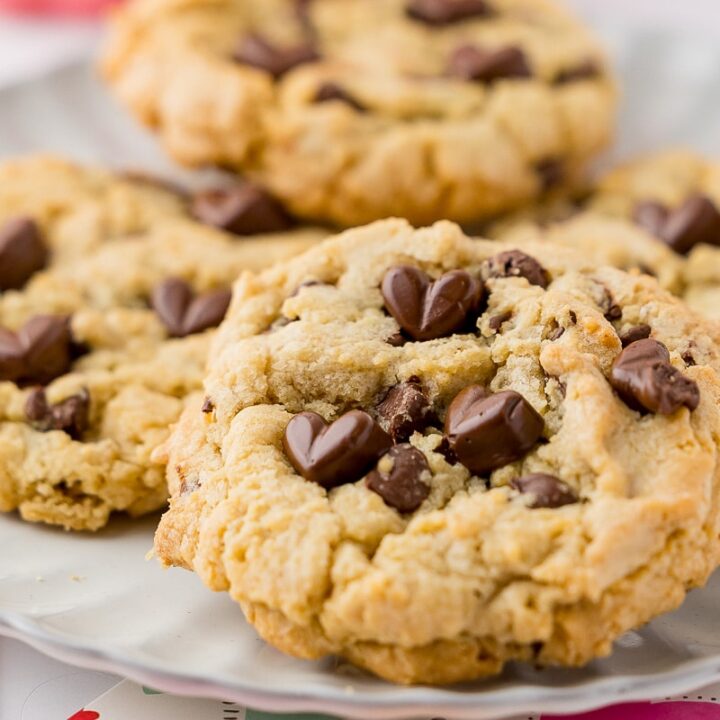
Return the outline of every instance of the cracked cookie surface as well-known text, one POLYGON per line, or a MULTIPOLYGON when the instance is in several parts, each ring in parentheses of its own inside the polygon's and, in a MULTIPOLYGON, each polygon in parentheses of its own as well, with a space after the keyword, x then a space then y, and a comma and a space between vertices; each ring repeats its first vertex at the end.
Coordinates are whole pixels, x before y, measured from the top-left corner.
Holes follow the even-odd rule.
POLYGON ((348 232, 262 274, 246 274, 235 284, 233 304, 215 339, 202 401, 188 407, 164 449, 172 500, 156 534, 156 552, 163 563, 193 569, 212 590, 228 592, 264 638, 286 652, 311 659, 334 653, 395 682, 445 683, 496 674, 508 660, 576 666, 609 652, 614 637, 681 603, 688 588, 702 584, 718 562, 718 519, 720 358, 711 326, 649 278, 595 265, 584 255, 547 243, 506 244, 468 238, 451 222, 415 231, 405 221, 389 220, 348 232))
POLYGON ((446 218, 466 223, 512 208, 572 179, 608 143, 614 122, 615 94, 603 54, 584 28, 557 5, 547 0, 319 0, 299 3, 293 0, 136 0, 118 13, 103 62, 104 75, 116 93, 141 121, 155 129, 172 156, 189 165, 219 164, 249 173, 282 198, 296 214, 350 226, 389 216, 403 216, 419 225, 446 218))
POLYGON ((114 510, 137 515, 161 508, 167 499, 164 469, 150 459, 154 448, 164 441, 191 394, 200 390, 212 328, 221 320, 229 299, 229 287, 240 271, 259 268, 307 248, 322 233, 306 229, 240 237, 201 224, 190 216, 190 200, 148 181, 129 180, 46 156, 5 163, 0 168, 0 511, 18 511, 23 518, 79 530, 95 530, 105 525, 114 510))
POLYGON ((628 163, 608 173, 576 203, 559 201, 525 211, 490 228, 490 234, 506 241, 543 240, 575 248, 595 258, 598 263, 610 264, 623 269, 653 274, 664 287, 682 298, 693 308, 712 320, 720 319, 720 166, 692 152, 678 150, 660 153, 628 163))

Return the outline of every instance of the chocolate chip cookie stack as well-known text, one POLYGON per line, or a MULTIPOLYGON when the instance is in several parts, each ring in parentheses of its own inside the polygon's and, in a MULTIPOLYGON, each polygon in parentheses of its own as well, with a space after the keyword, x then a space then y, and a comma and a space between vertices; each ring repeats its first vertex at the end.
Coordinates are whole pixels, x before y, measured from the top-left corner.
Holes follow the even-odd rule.
POLYGON ((0 508, 71 529, 99 529, 114 511, 142 514, 171 503, 157 530, 155 550, 162 563, 192 569, 212 590, 227 591, 266 641, 302 659, 335 654, 396 683, 445 683, 493 675, 511 661, 576 666, 608 653, 617 635, 673 608, 720 563, 720 332, 713 319, 720 282, 720 176, 716 168, 689 154, 667 154, 611 173, 578 193, 587 163, 609 143, 616 94, 603 56, 592 36, 553 2, 541 0, 130 0, 115 19, 102 69, 113 91, 185 165, 220 165, 249 179, 188 197, 156 184, 39 158, 0 169, 0 508), (323 231, 297 228, 292 216, 347 227, 378 221, 320 242, 323 231), (486 225, 492 240, 471 239, 449 220, 486 225))

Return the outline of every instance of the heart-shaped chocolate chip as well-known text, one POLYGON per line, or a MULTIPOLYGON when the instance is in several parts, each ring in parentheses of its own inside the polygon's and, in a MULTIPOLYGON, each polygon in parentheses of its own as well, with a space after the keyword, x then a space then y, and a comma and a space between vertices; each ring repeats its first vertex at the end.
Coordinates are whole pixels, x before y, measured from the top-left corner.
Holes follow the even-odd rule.
POLYGON ((670 355, 665 345, 651 338, 636 341, 630 344, 616 357, 611 370, 610 383, 627 405, 635 410, 666 415, 672 414, 683 406, 692 411, 697 408, 700 398, 698 385, 692 380, 684 375, 670 363, 670 355))
POLYGON ((480 281, 464 270, 456 270, 446 273, 434 282, 425 272, 413 266, 395 266, 388 270, 383 279, 381 289, 386 308, 406 333, 415 340, 422 341, 444 337, 462 330, 477 312, 485 291, 480 281))
POLYGON ((470 81, 474 81, 490 84, 499 80, 528 78, 532 76, 532 72, 525 54, 519 47, 510 46, 494 50, 489 50, 473 45, 463 45, 455 50, 451 55, 448 66, 448 75, 470 81))
POLYGON ((530 284, 546 288, 549 281, 549 274, 536 259, 518 250, 510 250, 498 254, 487 261, 487 276, 493 278, 524 277, 530 284))
POLYGON ((320 415, 312 412, 303 412, 293 417, 286 427, 283 442, 285 451, 293 467, 305 478, 318 484, 327 489, 359 480, 375 465, 377 461, 392 445, 391 437, 368 414, 358 409, 345 414, 329 426, 320 415))
POLYGON ((151 305, 160 319, 173 337, 184 337, 218 326, 226 314, 231 298, 231 291, 224 289, 217 290, 196 296, 188 283, 178 278, 169 278, 158 285, 152 290, 151 305))
POLYGON ((252 34, 242 38, 233 54, 233 58, 236 62, 252 66, 270 73, 276 80, 299 65, 319 60, 319 55, 311 44, 306 43, 290 47, 279 47, 260 35, 252 34))
POLYGON ((0 327, 0 380, 13 382, 18 385, 37 384, 44 385, 69 371, 72 362, 74 349, 69 318, 65 316, 50 316, 40 315, 32 318, 16 333, 0 327))
POLYGON ((382 497, 386 504, 402 513, 413 512, 419 508, 430 493, 430 487, 426 482, 430 477, 430 469, 424 454, 419 450, 408 444, 403 444, 391 448, 388 453, 381 458, 376 469, 369 474, 366 481, 367 487, 382 497))
POLYGON ((471 386, 458 393, 448 409, 445 424, 445 432, 450 448, 459 461, 476 475, 483 475, 523 457, 535 444, 541 436, 544 428, 544 420, 519 393, 510 390, 491 394, 481 386, 471 386))
POLYGON ((697 193, 690 196, 676 209, 671 210, 664 204, 654 201, 644 201, 637 204, 633 211, 633 218, 636 223, 663 241, 679 254, 686 254, 699 244, 720 245, 720 211, 712 199, 705 195, 697 193))
POLYGON ((720 245, 720 213, 714 202, 707 196, 700 194, 691 195, 680 207, 670 213, 662 228, 661 237, 672 249, 681 254, 685 254, 698 244, 704 243, 712 245, 720 245))
POLYGON ((293 222, 280 203, 265 191, 248 182, 230 187, 208 190, 200 192, 194 196, 191 202, 191 213, 199 222, 242 236, 266 233, 282 232, 292 227, 293 222))
POLYGON ((36 223, 31 218, 19 217, 7 221, 0 229, 0 291, 22 288, 32 275, 46 266, 49 254, 40 230, 36 223))
POLYGON ((535 496, 529 505, 531 509, 544 508, 557 508, 578 502, 578 496, 571 487, 553 475, 542 473, 534 473, 512 480, 510 485, 521 493, 535 496))
POLYGON ((377 408, 379 423, 391 435, 395 442, 402 442, 408 440, 414 432, 421 432, 436 419, 431 403, 423 391, 418 379, 412 378, 391 388, 377 408))
POLYGON ((432 26, 441 26, 474 18, 485 17, 492 15, 492 11, 486 0, 410 0, 406 6, 406 13, 408 17, 432 26))
POLYGON ((79 440, 89 425, 89 418, 90 396, 87 389, 83 389, 78 393, 52 405, 48 403, 45 391, 41 388, 36 388, 31 392, 26 401, 25 408, 26 416, 34 428, 42 432, 57 430, 67 433, 72 439, 79 440))

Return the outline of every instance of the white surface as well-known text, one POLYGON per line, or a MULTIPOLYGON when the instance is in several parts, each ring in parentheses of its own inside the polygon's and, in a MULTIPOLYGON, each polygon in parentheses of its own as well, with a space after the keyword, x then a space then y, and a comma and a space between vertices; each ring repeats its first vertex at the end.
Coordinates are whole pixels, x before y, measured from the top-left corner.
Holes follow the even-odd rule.
POLYGON ((720 631, 715 610, 720 603, 720 574, 706 590, 693 593, 682 609, 626 637, 611 657, 578 671, 538 671, 525 667, 512 668, 499 680, 444 689, 395 687, 330 661, 310 663, 288 658, 261 642, 226 595, 209 593, 195 575, 179 570, 164 571, 154 562, 143 559, 152 542, 154 517, 139 523, 118 521, 95 537, 79 536, 23 524, 11 516, 0 517, 0 544, 4 555, 0 571, 0 631, 25 640, 49 655, 67 662, 127 676, 147 685, 180 695, 217 697, 269 711, 321 711, 358 719, 433 716, 477 720, 543 712, 578 711, 618 701, 672 694, 720 679, 720 631))
POLYGON ((79 670, 39 654, 31 648, 16 641, 0 637, 0 720, 54 720, 68 717, 85 704, 118 683, 118 679, 114 676, 91 671, 79 670))
MULTIPOLYGON (((18 524, 12 517, 0 517, 0 613, 6 632, 21 636, 51 654, 81 664, 113 670, 179 693, 222 695, 267 708, 342 710, 364 718, 403 716, 412 710, 479 719, 522 708, 535 712, 543 706, 538 695, 552 698, 545 707, 569 710, 625 699, 677 692, 709 681, 720 673, 720 632, 715 627, 713 608, 720 602, 720 577, 709 590, 694 594, 681 612, 652 624, 633 639, 638 646, 625 648, 581 673, 536 673, 530 671, 487 686, 480 701, 467 689, 427 691, 399 689, 359 676, 340 674, 330 666, 300 663, 283 657, 258 641, 228 599, 207 593, 194 576, 174 570, 166 575, 142 559, 151 542, 152 520, 134 528, 119 524, 97 538, 79 538, 18 524)), ((624 81, 625 99, 617 157, 680 142, 720 156, 720 48, 706 37, 720 34, 719 0, 573 0, 586 17, 594 21, 612 49, 624 81), (673 33, 673 25, 686 27, 682 36, 673 33)), ((84 160, 120 167, 144 167, 166 174, 176 171, 151 140, 108 101, 88 67, 74 68, 13 88, 18 78, 38 78, 59 62, 85 56, 96 44, 99 30, 90 24, 36 25, 0 20, 0 100, 0 156, 50 149, 84 160)), ((0 640, 0 720, 50 720, 44 698, 57 697, 62 709, 90 698, 92 682, 109 683, 111 678, 73 671, 6 640, 0 640)))

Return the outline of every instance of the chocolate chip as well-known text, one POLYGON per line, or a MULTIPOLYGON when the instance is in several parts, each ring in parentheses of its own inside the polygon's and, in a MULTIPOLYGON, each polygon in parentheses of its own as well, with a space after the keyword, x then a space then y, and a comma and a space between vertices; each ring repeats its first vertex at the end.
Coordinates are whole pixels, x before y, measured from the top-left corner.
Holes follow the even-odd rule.
POLYGON ((448 74, 465 80, 489 83, 504 79, 518 79, 531 77, 532 73, 525 55, 520 48, 512 46, 494 50, 486 50, 473 45, 464 45, 455 50, 451 56, 448 67, 448 74))
POLYGON ((519 459, 531 449, 541 436, 544 428, 544 420, 518 392, 504 391, 492 394, 480 386, 470 386, 457 395, 448 409, 445 425, 445 433, 451 448, 461 463, 475 474, 482 475, 519 459))
POLYGON ((572 324, 577 324, 577 315, 574 310, 570 310, 568 314, 569 319, 572 324))
POLYGON ((227 188, 203 191, 194 196, 191 203, 191 214, 200 222, 242 236, 285 231, 292 226, 293 222, 280 203, 267 193, 256 186, 248 183, 244 183, 227 188))
POLYGON ((379 462, 377 467, 368 476, 366 480, 367 487, 381 496, 385 503, 402 513, 408 513, 413 512, 419 508, 430 493, 430 487, 422 478, 430 475, 430 469, 424 454, 419 450, 408 444, 394 446, 379 462))
POLYGON ((26 400, 25 409, 26 416, 36 430, 43 432, 54 431, 63 431, 75 440, 79 440, 89 426, 89 418, 90 396, 88 390, 83 388, 80 392, 52 405, 48 403, 45 391, 41 388, 36 388, 31 392, 26 400))
POLYGON ((210 397, 205 397, 201 409, 202 413, 206 413, 205 414, 213 412, 215 408, 215 404, 210 397))
POLYGON ((345 414, 329 425, 315 412, 303 412, 293 417, 286 427, 283 440, 285 452, 296 471, 305 478, 328 489, 344 484, 354 482, 363 477, 392 446, 392 439, 366 412, 354 410, 345 414))
POLYGON ((562 183, 565 177, 565 166, 562 160, 555 158, 547 158, 536 163, 534 168, 540 180, 542 191, 546 192, 562 183))
POLYGON ((681 353, 681 357, 685 363, 689 367, 694 366, 697 364, 690 347, 681 353))
POLYGON ((619 336, 622 346, 626 347, 632 343, 650 337, 651 331, 651 327, 646 324, 642 324, 630 328, 619 336))
POLYGON ((422 341, 445 337, 461 330, 477 312, 484 293, 483 287, 479 280, 463 270, 449 271, 433 282, 423 270, 410 266, 394 266, 387 271, 382 282, 381 289, 386 308, 403 330, 415 340, 422 341))
POLYGON ((0 229, 0 291, 22 288, 32 275, 45 267, 49 254, 40 230, 36 223, 31 218, 19 217, 7 221, 0 229))
POLYGON ((37 384, 44 385, 69 371, 72 361, 72 336, 68 317, 39 315, 32 318, 16 333, 0 327, 0 380, 13 382, 18 385, 37 384))
POLYGON ((414 432, 421 432, 436 420, 435 414, 428 398, 423 391, 419 382, 415 381, 402 382, 389 390, 383 401, 379 404, 377 409, 379 422, 382 428, 391 435, 395 442, 400 442, 408 440, 414 432))
POLYGON ((493 14, 491 8, 485 0, 410 0, 406 6, 406 16, 433 26, 441 26, 473 18, 489 16, 493 14))
POLYGON ((488 321, 488 326, 492 331, 497 332, 505 322, 512 318, 512 311, 506 311, 496 315, 490 317, 488 321))
POLYGON ((173 337, 183 337, 204 331, 210 328, 218 326, 226 314, 231 298, 231 292, 225 289, 217 290, 196 296, 188 283, 178 278, 169 278, 152 289, 151 304, 157 315, 173 337))
POLYGON ((270 42, 265 38, 255 34, 251 34, 241 39, 233 55, 233 59, 237 62, 255 67, 269 73, 277 79, 296 67, 303 64, 313 62, 319 59, 319 55, 313 46, 307 43, 289 47, 280 47, 270 42))
POLYGON ((516 277, 524 277, 530 284, 546 288, 549 283, 549 275, 536 259, 518 250, 512 250, 503 252, 491 258, 487 262, 488 276, 493 278, 516 277))
POLYGON ((565 328, 558 326, 551 331, 548 335, 548 339, 551 341, 555 341, 559 339, 565 332, 565 328))
POLYGON ((394 347, 401 347, 405 345, 408 341, 402 334, 401 332, 397 332, 390 336, 385 340, 386 343, 394 347))
POLYGON ((318 89, 314 97, 314 103, 322 103, 334 101, 339 101, 351 107, 359 112, 366 112, 367 108, 363 105, 338 84, 331 82, 325 82, 318 89))
POLYGON ((671 365, 669 352, 663 344, 651 338, 636 341, 627 346, 616 358, 611 369, 610 382, 621 398, 632 409, 668 415, 673 413, 683 406, 692 411, 698 406, 700 398, 698 385, 671 365))
POLYGON ((690 196, 678 209, 672 211, 663 225, 660 237, 677 253, 686 254, 697 244, 705 243, 713 245, 720 245, 720 213, 712 200, 708 197, 700 194, 690 196))
POLYGON ((510 485, 521 493, 533 495, 534 499, 528 507, 535 509, 540 508, 557 508, 578 502, 578 496, 571 487, 553 475, 541 473, 534 473, 512 480, 510 485))
POLYGON ((620 319, 622 316, 622 309, 619 305, 612 303, 604 314, 604 316, 607 320, 612 321, 620 319))
POLYGON ((642 201, 635 205, 632 215, 634 222, 651 234, 660 237, 665 223, 669 215, 669 210, 664 204, 654 201, 642 201))
POLYGON ((560 71, 556 76, 553 83, 558 86, 586 80, 595 79, 599 77, 601 73, 600 67, 596 61, 592 59, 587 59, 576 65, 566 68, 560 71))

